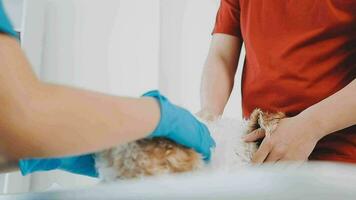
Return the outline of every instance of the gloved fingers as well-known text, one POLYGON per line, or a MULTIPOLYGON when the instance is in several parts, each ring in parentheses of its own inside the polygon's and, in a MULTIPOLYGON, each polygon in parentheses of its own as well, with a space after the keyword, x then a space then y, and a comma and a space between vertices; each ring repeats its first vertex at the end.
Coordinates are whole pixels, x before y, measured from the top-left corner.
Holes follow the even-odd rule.
POLYGON ((213 138, 211 137, 210 132, 207 127, 203 124, 199 122, 200 128, 200 135, 201 147, 200 145, 201 152, 198 152, 202 154, 203 158, 205 161, 209 161, 211 157, 211 152, 212 148, 215 148, 216 144, 213 138))
POLYGON ((215 148, 216 146, 215 140, 213 139, 209 130, 207 126, 199 120, 187 110, 183 109, 187 114, 191 116, 198 126, 199 131, 201 139, 202 138, 206 138, 207 142, 206 143, 209 148, 215 148))
POLYGON ((207 139, 208 137, 209 144, 209 148, 215 148, 216 146, 215 140, 213 139, 208 128, 205 126, 207 125, 201 124, 202 125, 203 133, 208 136, 207 139))

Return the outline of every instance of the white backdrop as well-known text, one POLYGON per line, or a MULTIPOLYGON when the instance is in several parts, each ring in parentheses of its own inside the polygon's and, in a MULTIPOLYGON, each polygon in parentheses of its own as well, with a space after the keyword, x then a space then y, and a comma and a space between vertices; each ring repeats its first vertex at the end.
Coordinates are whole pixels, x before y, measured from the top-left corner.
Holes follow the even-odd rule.
MULTIPOLYGON (((161 6, 160 27, 161 31, 160 42, 160 72, 159 77, 160 85, 160 89, 172 99, 176 103, 180 104, 193 112, 197 112, 200 107, 199 95, 201 75, 206 57, 208 53, 211 37, 211 33, 214 26, 216 13, 220 3, 220 0, 161 0, 161 6)), ((234 91, 226 108, 224 114, 224 116, 241 118, 241 108, 240 85, 235 83, 234 91)), ((245 59, 241 59, 239 65, 239 69, 236 79, 239 84, 241 79, 242 65, 245 59)), ((245 51, 243 49, 241 58, 244 58, 245 51)))
MULTIPOLYGON (((42 80, 85 88, 116 95, 138 96, 148 90, 158 88, 174 102, 183 106, 194 112, 199 111, 199 91, 202 68, 207 54, 216 12, 219 4, 219 0, 27 0, 28 4, 25 9, 23 47, 32 63, 35 70, 42 80)), ((61 172, 52 172, 31 175, 29 186, 30 191, 46 189, 54 183, 68 187, 95 183, 94 180, 61 172)), ((236 84, 233 95, 227 108, 225 114, 231 117, 241 117, 239 84, 236 84)), ((26 189, 14 187, 10 191, 23 191, 26 189)), ((239 66, 239 72, 241 73, 243 67, 239 66)), ((22 181, 17 178, 15 182, 22 181)))

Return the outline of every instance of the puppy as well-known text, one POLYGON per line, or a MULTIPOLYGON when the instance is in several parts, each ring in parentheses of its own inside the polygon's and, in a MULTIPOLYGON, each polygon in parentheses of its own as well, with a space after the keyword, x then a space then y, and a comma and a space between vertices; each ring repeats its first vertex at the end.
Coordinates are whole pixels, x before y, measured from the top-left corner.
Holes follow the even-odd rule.
POLYGON ((272 114, 263 112, 259 109, 255 109, 247 122, 243 122, 236 120, 219 119, 213 122, 206 123, 212 135, 216 142, 216 148, 213 153, 211 161, 205 164, 200 154, 191 149, 185 147, 167 139, 161 138, 144 139, 117 146, 113 148, 96 153, 96 167, 99 173, 100 178, 105 182, 120 179, 129 179, 141 177, 184 172, 188 172, 209 167, 215 169, 223 168, 233 170, 239 167, 247 165, 250 163, 253 154, 257 149, 258 143, 246 143, 240 138, 244 135, 258 129, 264 130, 267 138, 276 129, 279 121, 286 116, 282 113, 278 113, 272 114))

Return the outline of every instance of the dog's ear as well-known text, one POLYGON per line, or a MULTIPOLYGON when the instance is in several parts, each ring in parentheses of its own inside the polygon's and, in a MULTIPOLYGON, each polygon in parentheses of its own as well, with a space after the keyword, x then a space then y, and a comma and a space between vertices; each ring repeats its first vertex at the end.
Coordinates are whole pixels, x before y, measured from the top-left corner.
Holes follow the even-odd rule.
POLYGON ((266 135, 267 136, 268 136, 273 132, 274 132, 278 125, 281 119, 285 118, 285 114, 281 112, 273 113, 263 113, 263 111, 259 118, 258 122, 261 128, 265 131, 266 135))
POLYGON ((248 122, 247 134, 252 132, 253 131, 258 129, 262 127, 260 125, 259 122, 261 117, 262 119, 263 113, 260 109, 255 109, 250 116, 250 118, 248 122))
POLYGON ((266 133, 266 135, 268 135, 272 133, 277 127, 278 124, 281 119, 285 118, 285 114, 281 112, 271 114, 271 113, 264 112, 260 109, 256 109, 252 112, 248 125, 248 133, 249 133, 257 129, 263 129, 266 133))

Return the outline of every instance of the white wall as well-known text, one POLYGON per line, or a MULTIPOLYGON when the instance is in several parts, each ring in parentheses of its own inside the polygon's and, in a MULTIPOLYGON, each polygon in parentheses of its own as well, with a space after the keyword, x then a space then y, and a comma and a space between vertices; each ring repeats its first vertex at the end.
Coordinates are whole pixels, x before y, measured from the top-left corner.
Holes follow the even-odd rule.
MULTIPOLYGON (((114 23, 109 36, 108 41, 109 47, 107 56, 109 73, 108 77, 110 89, 110 93, 117 95, 139 96, 148 90, 157 89, 159 80, 159 63, 160 51, 159 47, 160 29, 160 13, 159 0, 120 0, 119 9, 115 18, 111 19, 114 23)), ((110 5, 115 7, 115 4, 110 5)))
MULTIPOLYGON (((199 91, 201 74, 208 49, 217 9, 219 4, 219 0, 28 0, 23 47, 40 78, 45 81, 85 88, 111 94, 120 95, 138 96, 147 90, 158 88, 176 103, 182 105, 194 112, 199 111, 199 91)), ((43 190, 49 187, 54 183, 68 187, 95 183, 94 180, 61 172, 51 172, 47 173, 35 174, 31 177, 31 191, 43 190)), ((233 96, 226 112, 227 116, 241 117, 239 89, 240 84, 236 84, 233 96)))
MULTIPOLYGON (((200 81, 204 63, 207 56, 211 38, 211 33, 215 23, 215 18, 217 10, 220 4, 220 0, 161 0, 161 11, 160 64, 160 89, 176 103, 180 104, 187 108, 193 112, 197 112, 200 107, 199 95, 200 87, 200 81)), ((224 115, 228 117, 241 118, 241 102, 240 87, 241 75, 245 52, 243 48, 239 68, 233 93, 227 106, 224 115)))
POLYGON ((23 18, 22 27, 21 38, 21 42, 22 48, 25 52, 32 65, 34 72, 39 76, 41 68, 42 63, 42 59, 44 34, 44 28, 46 8, 46 1, 42 0, 24 0, 23 18))
POLYGON ((22 21, 24 13, 23 10, 25 6, 25 0, 3 0, 4 7, 10 19, 11 20, 15 30, 19 31, 21 30, 23 25, 22 21))
POLYGON ((196 113, 200 107, 199 96, 199 91, 201 75, 206 56, 208 52, 211 35, 215 19, 215 13, 219 3, 215 0, 161 0, 161 37, 160 44, 161 48, 160 61, 160 87, 173 101, 182 105, 196 113))

